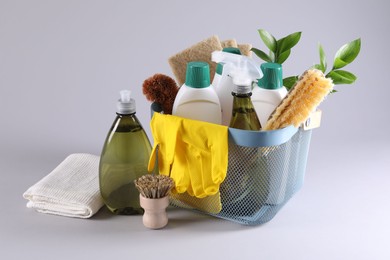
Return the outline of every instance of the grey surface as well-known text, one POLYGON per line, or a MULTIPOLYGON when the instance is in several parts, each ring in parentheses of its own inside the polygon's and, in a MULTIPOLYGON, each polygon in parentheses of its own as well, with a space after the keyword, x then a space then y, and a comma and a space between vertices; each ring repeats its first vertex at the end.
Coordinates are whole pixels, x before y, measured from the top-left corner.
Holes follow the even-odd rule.
POLYGON ((390 90, 388 82, 389 3, 384 1, 242 1, 238 3, 219 1, 10 1, 0 0, 0 167, 1 181, 0 198, 3 210, 0 214, 0 259, 38 259, 54 256, 58 259, 115 258, 213 259, 390 259, 389 239, 390 199, 390 149, 388 105, 390 90), (246 227, 182 210, 169 210, 170 222, 166 229, 158 231, 146 230, 141 223, 141 217, 113 216, 103 209, 91 219, 83 220, 41 214, 26 208, 22 193, 30 186, 47 174, 70 153, 81 152, 99 154, 106 134, 113 120, 118 91, 124 88, 132 88, 137 102, 137 115, 148 130, 149 104, 141 93, 142 80, 158 72, 173 76, 166 60, 169 56, 216 33, 221 39, 235 38, 242 43, 251 43, 256 47, 265 49, 257 33, 258 28, 268 29, 278 38, 295 31, 303 31, 302 39, 284 66, 285 76, 298 74, 318 61, 317 42, 323 43, 330 64, 334 54, 341 45, 358 37, 362 37, 362 51, 357 60, 346 68, 360 77, 355 84, 338 86, 339 93, 330 96, 321 106, 323 113, 322 127, 313 133, 304 187, 279 213, 270 223, 255 227, 246 227))

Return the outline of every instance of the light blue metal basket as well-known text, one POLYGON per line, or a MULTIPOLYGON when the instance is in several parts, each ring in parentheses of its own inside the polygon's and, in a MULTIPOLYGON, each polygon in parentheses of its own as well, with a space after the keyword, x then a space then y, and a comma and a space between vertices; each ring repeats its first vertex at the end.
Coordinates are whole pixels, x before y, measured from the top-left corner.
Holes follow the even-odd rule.
MULTIPOLYGON (((288 127, 280 130, 261 132, 247 131, 229 128, 229 156, 228 169, 226 178, 220 187, 220 193, 222 209, 218 214, 214 214, 202 211, 200 212, 220 218, 246 225, 257 225, 270 221, 297 191, 302 187, 304 178, 312 130, 304 130, 301 128, 288 127)), ((198 209, 192 207, 193 203, 189 203, 174 199, 170 200, 172 205, 192 209, 198 211, 198 209)))
MULTIPOLYGON (((258 225, 270 221, 288 201, 303 185, 312 130, 304 130, 303 127, 297 128, 291 126, 283 129, 271 131, 251 131, 229 128, 229 154, 227 175, 220 187, 220 202, 207 200, 207 203, 222 203, 222 209, 217 213, 210 213, 193 206, 199 203, 199 199, 187 196, 185 201, 174 197, 170 199, 172 205, 193 210, 231 221, 246 225, 258 225)), ((207 208, 217 208, 221 205, 207 205, 207 208)))

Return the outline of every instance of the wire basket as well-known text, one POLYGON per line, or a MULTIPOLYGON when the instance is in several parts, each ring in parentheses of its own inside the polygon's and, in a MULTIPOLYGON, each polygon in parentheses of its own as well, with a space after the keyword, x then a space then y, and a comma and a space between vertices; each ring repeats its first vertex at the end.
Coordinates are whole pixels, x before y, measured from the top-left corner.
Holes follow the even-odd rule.
POLYGON ((203 203, 208 203, 207 208, 218 208, 220 205, 211 205, 219 203, 221 206, 220 212, 214 213, 193 205, 199 205, 199 199, 188 196, 183 200, 175 196, 171 197, 171 205, 194 210, 220 218, 246 225, 257 225, 270 221, 295 193, 302 187, 304 178, 312 130, 306 130, 302 127, 298 129, 291 126, 281 130, 258 132, 241 130, 229 128, 229 158, 226 178, 220 187, 220 200, 208 200, 203 203))

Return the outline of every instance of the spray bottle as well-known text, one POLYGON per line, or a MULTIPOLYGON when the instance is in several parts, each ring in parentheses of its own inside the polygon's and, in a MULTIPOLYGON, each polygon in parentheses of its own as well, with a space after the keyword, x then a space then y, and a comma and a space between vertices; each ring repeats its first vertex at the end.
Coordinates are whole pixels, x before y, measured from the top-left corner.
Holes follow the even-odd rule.
MULTIPOLYGON (((222 114, 222 125, 229 126, 231 120, 232 112, 233 101, 233 97, 231 93, 234 89, 234 85, 231 77, 227 75, 227 71, 224 68, 224 63, 221 62, 217 64, 216 71, 212 84, 217 94, 220 101, 222 114)), ((223 48, 223 52, 231 53, 237 55, 241 55, 240 48, 229 47, 227 48, 223 48)))
POLYGON ((248 57, 220 51, 216 51, 212 53, 212 60, 217 63, 224 62, 224 72, 227 76, 231 77, 234 85, 234 87, 232 91, 233 101, 232 117, 229 126, 233 128, 237 128, 247 130, 261 130, 261 125, 251 100, 253 82, 262 77, 262 73, 259 68, 259 67, 253 60, 248 57))

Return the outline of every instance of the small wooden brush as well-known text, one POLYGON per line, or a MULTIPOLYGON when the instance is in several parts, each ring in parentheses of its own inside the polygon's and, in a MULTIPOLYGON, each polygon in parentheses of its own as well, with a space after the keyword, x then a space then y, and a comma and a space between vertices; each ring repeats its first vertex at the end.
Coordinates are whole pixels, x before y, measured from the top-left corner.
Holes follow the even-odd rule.
POLYGON ((136 187, 139 191, 141 195, 145 198, 157 199, 166 197, 174 186, 174 181, 171 177, 163 175, 156 175, 148 174, 142 176, 134 181, 136 187))

